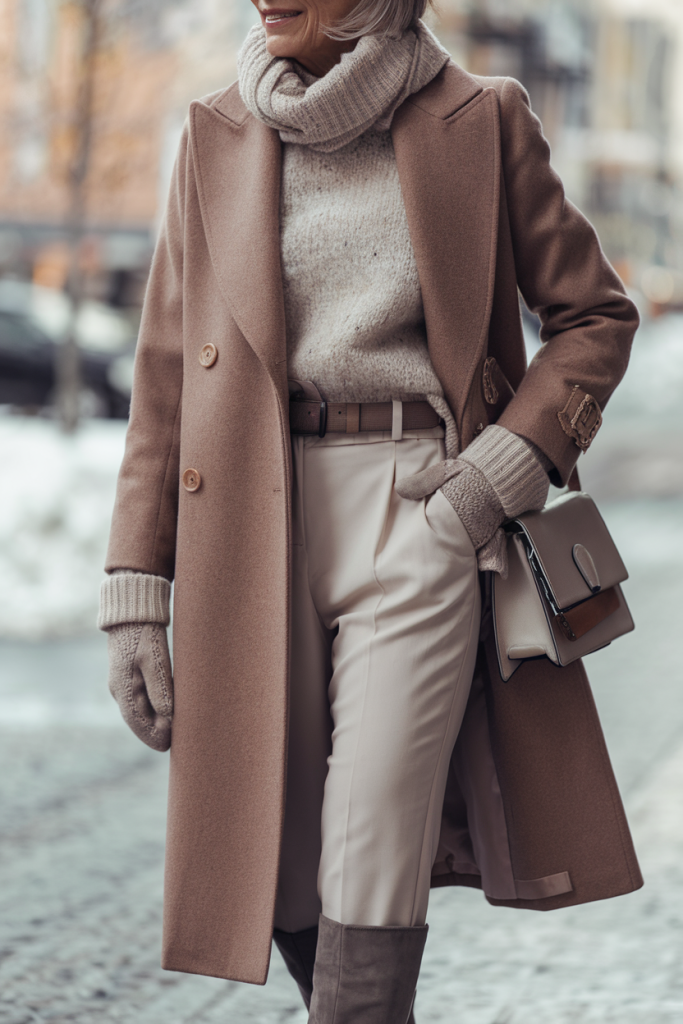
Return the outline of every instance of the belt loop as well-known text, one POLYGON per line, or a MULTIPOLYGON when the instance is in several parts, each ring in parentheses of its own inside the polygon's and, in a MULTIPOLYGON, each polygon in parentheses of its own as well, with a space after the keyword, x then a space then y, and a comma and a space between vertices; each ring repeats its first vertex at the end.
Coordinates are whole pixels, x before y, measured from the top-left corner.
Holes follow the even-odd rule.
POLYGON ((392 428, 391 439, 394 441, 402 439, 403 433, 403 420, 402 401, 398 400, 393 400, 392 423, 392 428))
POLYGON ((327 421, 328 409, 327 402, 323 400, 320 402, 319 413, 319 422, 318 437, 322 438, 326 435, 327 427, 327 421))
POLYGON ((346 433, 358 433, 360 429, 360 403, 346 403, 346 433))

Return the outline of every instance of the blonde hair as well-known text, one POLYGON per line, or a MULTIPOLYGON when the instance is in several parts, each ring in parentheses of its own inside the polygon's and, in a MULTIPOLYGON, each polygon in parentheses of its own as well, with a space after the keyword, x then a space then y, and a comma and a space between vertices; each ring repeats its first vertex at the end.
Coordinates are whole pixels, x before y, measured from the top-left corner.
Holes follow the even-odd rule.
POLYGON ((348 16, 335 25, 325 29, 325 34, 331 38, 341 40, 352 39, 365 35, 383 35, 393 38, 400 38, 408 28, 424 15, 425 11, 431 0, 359 0, 358 4, 348 16))

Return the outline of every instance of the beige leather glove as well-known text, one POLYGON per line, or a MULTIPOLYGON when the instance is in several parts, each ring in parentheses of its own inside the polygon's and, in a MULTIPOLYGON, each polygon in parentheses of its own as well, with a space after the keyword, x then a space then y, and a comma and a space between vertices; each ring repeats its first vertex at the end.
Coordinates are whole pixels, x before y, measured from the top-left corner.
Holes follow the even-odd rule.
POLYGON ((170 583, 165 579, 148 574, 124 571, 115 573, 103 582, 101 589, 99 627, 108 633, 109 670, 109 689, 118 704, 125 721, 138 738, 155 750, 164 751, 170 747, 173 709, 173 678, 166 631, 169 615, 170 583))
POLYGON ((537 447, 502 427, 491 425, 484 430, 457 459, 446 460, 419 473, 396 482, 395 489, 402 497, 418 500, 440 489, 456 511, 479 555, 479 568, 506 573, 507 566, 502 532, 498 529, 505 520, 529 510, 542 508, 547 498, 549 483, 547 472, 551 467, 550 461, 537 447))

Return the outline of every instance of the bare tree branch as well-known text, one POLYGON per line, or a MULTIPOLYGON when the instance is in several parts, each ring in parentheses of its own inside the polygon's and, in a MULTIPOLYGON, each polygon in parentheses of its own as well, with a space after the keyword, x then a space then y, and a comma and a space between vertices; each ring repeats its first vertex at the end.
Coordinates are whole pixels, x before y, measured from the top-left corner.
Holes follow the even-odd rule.
POLYGON ((71 303, 71 313, 68 329, 63 342, 56 351, 57 402, 61 423, 65 432, 70 433, 77 428, 79 416, 80 362, 76 331, 77 320, 84 294, 84 281, 81 263, 83 238, 87 221, 87 183, 92 147, 94 112, 94 94, 103 0, 81 0, 80 6, 83 18, 80 63, 73 121, 74 148, 68 175, 69 198, 66 225, 69 244, 69 270, 67 288, 71 303))

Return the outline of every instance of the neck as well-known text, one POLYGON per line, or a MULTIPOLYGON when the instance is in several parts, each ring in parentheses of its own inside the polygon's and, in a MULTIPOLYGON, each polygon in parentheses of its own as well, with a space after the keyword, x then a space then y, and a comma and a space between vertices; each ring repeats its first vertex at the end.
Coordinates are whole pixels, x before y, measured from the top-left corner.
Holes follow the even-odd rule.
POLYGON ((325 43, 311 52, 297 55, 295 59, 307 71, 316 77, 321 78, 340 62, 342 55, 355 49, 358 39, 344 40, 335 40, 325 36, 325 43))

